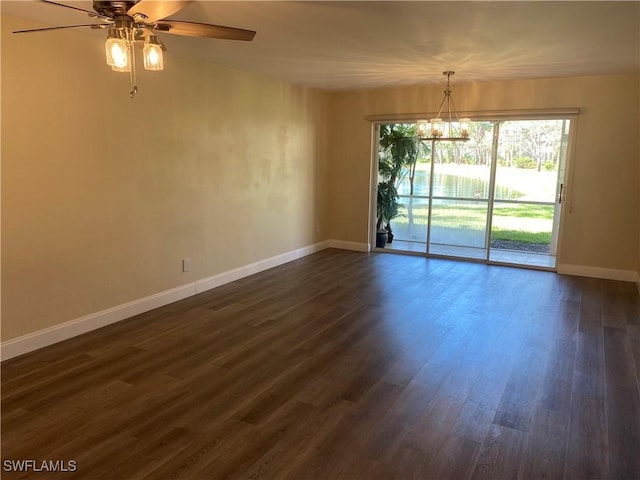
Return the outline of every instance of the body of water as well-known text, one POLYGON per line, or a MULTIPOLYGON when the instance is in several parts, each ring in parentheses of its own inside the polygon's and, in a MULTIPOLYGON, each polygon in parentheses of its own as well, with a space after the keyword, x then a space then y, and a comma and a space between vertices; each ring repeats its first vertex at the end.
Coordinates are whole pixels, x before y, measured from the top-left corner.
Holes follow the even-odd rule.
MULTIPOLYGON (((489 181, 482 178, 440 173, 434 174, 434 197, 450 197, 469 198, 488 199, 489 195, 489 181)), ((429 183, 430 172, 418 170, 414 182, 414 195, 419 196, 429 196, 429 183)), ((523 192, 505 186, 497 185, 495 199, 508 200, 515 200, 525 195, 523 192)), ((398 191, 400 195, 410 195, 409 177, 407 175, 399 186, 398 191)))

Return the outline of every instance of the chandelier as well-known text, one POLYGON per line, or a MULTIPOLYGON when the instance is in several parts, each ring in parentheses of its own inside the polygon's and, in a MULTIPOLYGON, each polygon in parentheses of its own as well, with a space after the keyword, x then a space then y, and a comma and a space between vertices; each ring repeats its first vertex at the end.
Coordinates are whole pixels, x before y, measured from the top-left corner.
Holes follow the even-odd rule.
POLYGON ((450 78, 456 72, 452 71, 446 71, 442 74, 447 76, 447 83, 443 99, 438 110, 436 117, 429 120, 419 120, 417 132, 420 140, 447 141, 465 141, 469 140, 469 127, 470 119, 466 118, 460 119, 454 105, 451 95, 450 78), (442 118, 443 113, 445 118, 442 118))

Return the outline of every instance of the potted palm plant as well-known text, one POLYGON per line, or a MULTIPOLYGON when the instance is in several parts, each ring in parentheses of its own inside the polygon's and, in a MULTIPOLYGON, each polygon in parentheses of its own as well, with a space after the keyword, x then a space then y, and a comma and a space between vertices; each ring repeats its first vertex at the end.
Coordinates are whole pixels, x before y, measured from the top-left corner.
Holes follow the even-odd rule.
POLYGON ((399 206, 397 189, 394 184, 389 181, 383 181, 378 183, 377 200, 376 248, 384 248, 389 241, 389 233, 390 227, 389 222, 398 215, 399 206))
POLYGON ((390 221, 399 215, 399 197, 397 188, 404 176, 408 173, 412 182, 415 171, 415 165, 419 154, 420 148, 415 125, 405 124, 385 124, 380 126, 380 145, 378 169, 378 175, 380 180, 378 184, 377 205, 376 247, 382 248, 393 239, 390 221))

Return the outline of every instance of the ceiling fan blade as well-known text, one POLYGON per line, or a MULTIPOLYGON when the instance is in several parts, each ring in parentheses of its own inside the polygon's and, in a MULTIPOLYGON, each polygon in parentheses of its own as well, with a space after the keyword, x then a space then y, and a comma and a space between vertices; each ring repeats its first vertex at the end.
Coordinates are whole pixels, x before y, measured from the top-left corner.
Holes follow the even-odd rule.
POLYGON ((49 0, 38 0, 39 2, 71 9, 89 14, 91 16, 108 20, 111 20, 111 18, 96 12, 84 9, 74 6, 64 4, 56 2, 49 0))
POLYGON ((142 14, 147 17, 145 21, 149 23, 152 23, 170 16, 188 5, 192 0, 169 0, 165 1, 151 0, 141 0, 128 10, 127 13, 130 17, 136 14, 142 14))
POLYGON ((256 33, 255 31, 247 30, 231 27, 183 21, 163 20, 153 25, 153 28, 159 31, 178 35, 219 39, 223 39, 249 41, 253 39, 256 33))
POLYGON ((44 31, 56 30, 63 29, 74 28, 85 27, 100 28, 104 28, 108 26, 108 24, 84 24, 80 25, 72 25, 62 26, 50 27, 33 29, 19 30, 11 32, 13 33, 26 33, 44 31))

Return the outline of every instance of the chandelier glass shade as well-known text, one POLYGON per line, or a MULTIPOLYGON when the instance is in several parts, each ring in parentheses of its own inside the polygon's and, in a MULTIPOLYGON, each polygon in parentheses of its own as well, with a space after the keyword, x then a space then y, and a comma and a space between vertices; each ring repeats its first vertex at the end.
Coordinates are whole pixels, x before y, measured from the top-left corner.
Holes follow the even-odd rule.
POLYGON ((455 72, 451 71, 446 71, 442 73, 447 76, 447 84, 442 101, 438 110, 436 117, 429 120, 419 120, 417 130, 419 140, 454 141, 465 141, 469 140, 469 127, 470 119, 466 118, 460 118, 455 108, 451 95, 450 78, 455 72))

